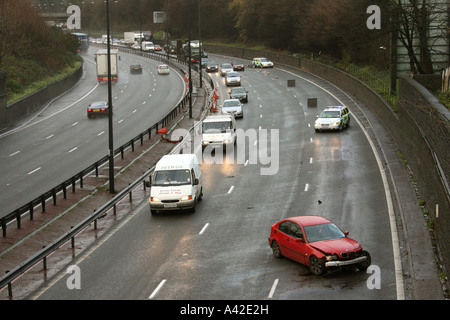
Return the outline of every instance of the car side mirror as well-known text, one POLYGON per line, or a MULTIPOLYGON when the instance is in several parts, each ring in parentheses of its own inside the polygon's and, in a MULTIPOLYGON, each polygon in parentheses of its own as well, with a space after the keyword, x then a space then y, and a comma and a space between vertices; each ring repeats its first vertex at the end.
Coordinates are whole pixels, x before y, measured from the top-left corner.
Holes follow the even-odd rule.
POLYGON ((147 187, 151 187, 151 182, 147 180, 145 182, 145 186, 147 187))
POLYGON ((348 237, 349 231, 345 231, 344 234, 347 238, 347 235, 348 237))
POLYGON ((199 184, 199 180, 196 178, 194 181, 194 185, 198 185, 199 184))

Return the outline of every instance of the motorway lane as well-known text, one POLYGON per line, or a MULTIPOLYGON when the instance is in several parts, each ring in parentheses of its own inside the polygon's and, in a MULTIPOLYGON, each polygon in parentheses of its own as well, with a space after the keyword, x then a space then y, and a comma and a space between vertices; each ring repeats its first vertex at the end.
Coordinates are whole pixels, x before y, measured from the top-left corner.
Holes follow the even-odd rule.
MULTIPOLYGON (((245 107, 244 119, 237 120, 238 128, 260 130, 279 129, 279 165, 276 175, 261 175, 261 169, 268 165, 241 163, 201 164, 205 181, 204 198, 199 204, 195 213, 177 213, 152 216, 146 203, 142 203, 122 227, 78 264, 82 277, 81 290, 67 290, 65 275, 46 291, 42 291, 34 298, 47 299, 297 299, 396 299, 396 294, 392 248, 384 187, 370 146, 355 121, 344 132, 316 134, 311 126, 319 109, 306 108, 306 98, 317 97, 322 108, 328 104, 338 104, 333 97, 299 78, 296 87, 286 88, 286 80, 293 77, 277 69, 266 71, 248 69, 242 73, 244 84, 250 90, 250 101, 245 107), (381 269, 381 289, 369 289, 366 284, 370 274, 348 270, 325 276, 311 276, 306 268, 288 259, 274 259, 267 241, 271 224, 285 217, 303 214, 315 214, 322 215, 334 221, 362 244, 372 254, 372 264, 381 269)), ((220 87, 221 99, 225 98, 226 87, 220 87)), ((220 76, 212 75, 213 79, 221 83, 220 76)), ((246 160, 253 155, 246 152, 246 160)))
MULTIPOLYGON (((0 202, 2 203, 0 216, 7 214, 84 169, 107 154, 108 146, 108 117, 87 119, 86 110, 88 104, 97 100, 107 100, 107 84, 97 85, 94 58, 96 48, 91 46, 89 53, 83 55, 85 72, 82 79, 73 89, 51 103, 41 112, 24 123, 15 130, 0 135, 0 147, 2 151, 0 158, 0 202)), ((112 86, 114 119, 114 148, 118 147, 136 136, 164 117, 181 99, 185 91, 184 81, 179 74, 174 71, 169 75, 157 75, 157 67, 160 62, 130 54, 120 53, 119 70, 119 81, 112 86), (143 67, 143 74, 130 74, 129 65, 133 63, 141 63, 143 67)))

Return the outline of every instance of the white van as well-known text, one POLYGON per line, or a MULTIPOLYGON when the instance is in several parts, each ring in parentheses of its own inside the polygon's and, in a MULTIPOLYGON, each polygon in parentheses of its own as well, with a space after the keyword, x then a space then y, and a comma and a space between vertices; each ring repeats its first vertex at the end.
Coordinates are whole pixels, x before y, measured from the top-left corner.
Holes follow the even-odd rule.
POLYGON ((195 154, 175 154, 173 155, 166 155, 161 158, 156 165, 155 170, 151 177, 151 186, 149 202, 151 213, 154 214, 158 211, 169 210, 192 209, 194 212, 197 201, 200 201, 203 195, 202 184, 202 177, 198 159, 195 154))
POLYGON ((143 41, 142 44, 142 51, 154 51, 155 49, 155 44, 154 46, 153 42, 149 41, 143 41))
POLYGON ((154 46, 153 42, 144 41, 143 43, 142 41, 142 50, 145 51, 154 51, 154 46))
POLYGON ((234 116, 230 114, 230 115, 223 114, 221 115, 211 115, 205 118, 202 122, 202 149, 209 145, 226 147, 228 145, 234 145, 236 142, 236 125, 234 116))

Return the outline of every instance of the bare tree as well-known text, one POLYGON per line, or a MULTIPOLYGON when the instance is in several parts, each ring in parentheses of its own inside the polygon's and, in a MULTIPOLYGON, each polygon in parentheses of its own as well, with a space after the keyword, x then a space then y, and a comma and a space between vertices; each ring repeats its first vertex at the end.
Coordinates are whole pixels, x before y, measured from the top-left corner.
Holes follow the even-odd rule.
POLYGON ((445 37, 445 32, 439 32, 440 28, 444 29, 446 25, 441 25, 440 18, 445 15, 449 5, 445 1, 421 0, 391 0, 392 12, 396 17, 392 17, 397 20, 396 30, 400 41, 407 51, 408 55, 411 72, 423 74, 430 74, 434 72, 432 57, 434 42, 438 41, 440 37, 445 37), (434 32, 430 32, 432 26, 434 26, 434 32))

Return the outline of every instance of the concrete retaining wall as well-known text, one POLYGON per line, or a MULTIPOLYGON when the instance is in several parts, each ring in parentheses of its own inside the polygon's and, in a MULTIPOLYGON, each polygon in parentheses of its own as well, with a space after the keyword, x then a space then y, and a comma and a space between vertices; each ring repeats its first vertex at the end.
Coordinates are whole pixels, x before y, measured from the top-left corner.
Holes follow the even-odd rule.
POLYGON ((6 99, 0 99, 0 124, 2 125, 0 128, 9 126, 24 117, 38 110, 51 100, 73 87, 80 79, 83 73, 83 65, 79 65, 81 66, 71 75, 61 80, 51 84, 44 88, 32 94, 13 103, 6 105, 6 99))

